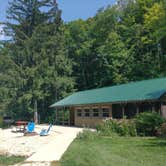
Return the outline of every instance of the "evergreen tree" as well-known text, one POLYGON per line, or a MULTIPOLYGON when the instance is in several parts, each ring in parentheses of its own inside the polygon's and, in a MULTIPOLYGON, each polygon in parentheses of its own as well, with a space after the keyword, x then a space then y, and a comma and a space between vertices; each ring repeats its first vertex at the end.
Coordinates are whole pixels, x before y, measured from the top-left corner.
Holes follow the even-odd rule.
POLYGON ((11 29, 12 31, 13 42, 9 44, 10 51, 12 55, 11 58, 14 64, 17 64, 20 81, 17 86, 16 97, 10 103, 11 108, 17 115, 24 116, 26 111, 26 117, 32 116, 33 112, 41 111, 42 116, 41 119, 45 120, 44 116, 52 103, 57 100, 65 96, 66 94, 71 92, 73 88, 73 80, 71 77, 71 66, 72 64, 68 57, 68 54, 65 45, 64 41, 63 23, 61 19, 61 12, 58 8, 56 1, 49 0, 45 0, 41 1, 37 0, 33 1, 29 0, 16 0, 11 3, 9 10, 9 14, 13 20, 13 21, 17 20, 15 16, 17 15, 18 20, 17 24, 12 24, 14 23, 7 24, 7 30, 11 29), (42 7, 47 7, 48 10, 44 12, 39 9, 42 7), (33 9, 32 11, 31 6, 33 9))

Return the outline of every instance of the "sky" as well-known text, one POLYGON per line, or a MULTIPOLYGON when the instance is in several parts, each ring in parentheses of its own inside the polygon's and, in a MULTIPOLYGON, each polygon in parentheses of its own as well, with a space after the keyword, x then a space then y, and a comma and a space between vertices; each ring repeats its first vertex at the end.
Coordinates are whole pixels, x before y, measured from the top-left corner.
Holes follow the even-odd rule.
MULTIPOLYGON (((72 20, 80 19, 80 18, 85 20, 86 19, 90 17, 93 17, 96 13, 101 7, 106 7, 106 6, 114 4, 117 1, 115 0, 57 0, 59 7, 62 11, 62 17, 65 22, 74 21, 72 20)), ((13 1, 11 0, 0 0, 0 22, 2 22, 6 20, 6 11, 8 7, 8 1, 13 1)), ((1 41, 4 37, 4 35, 2 34, 0 34, 0 39, 1 41)), ((0 31, 2 30, 2 26, 0 26, 0 31)))

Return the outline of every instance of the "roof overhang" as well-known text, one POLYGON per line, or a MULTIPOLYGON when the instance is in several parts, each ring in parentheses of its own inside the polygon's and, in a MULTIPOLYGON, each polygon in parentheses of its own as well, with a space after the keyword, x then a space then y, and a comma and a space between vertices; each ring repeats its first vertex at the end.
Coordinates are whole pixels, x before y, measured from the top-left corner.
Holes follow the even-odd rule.
POLYGON ((128 101, 124 101, 112 102, 108 102, 94 103, 89 103, 79 104, 75 104, 61 105, 54 106, 52 105, 49 107, 53 108, 57 108, 72 107, 83 107, 89 105, 87 106, 105 105, 121 104, 124 105, 129 103, 134 104, 139 104, 144 102, 148 102, 150 103, 154 102, 161 101, 160 99, 153 99, 149 100, 142 100, 128 101))

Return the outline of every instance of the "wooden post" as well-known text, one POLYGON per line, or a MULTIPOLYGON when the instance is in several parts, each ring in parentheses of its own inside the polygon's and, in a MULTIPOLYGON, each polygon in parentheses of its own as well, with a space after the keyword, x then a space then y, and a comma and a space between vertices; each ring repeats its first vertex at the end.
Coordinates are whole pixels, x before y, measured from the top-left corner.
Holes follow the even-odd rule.
POLYGON ((94 116, 93 115, 92 106, 90 104, 89 108, 90 112, 90 118, 94 116))
POLYGON ((63 107, 62 116, 62 122, 63 120, 62 124, 65 125, 64 120, 64 109, 63 107))
POLYGON ((112 112, 112 105, 110 105, 109 110, 109 118, 110 116, 112 120, 113 119, 112 112))
POLYGON ((34 121, 37 125, 38 123, 38 115, 37 104, 37 100, 35 100, 34 105, 34 121))
POLYGON ((57 124, 58 120, 58 110, 56 108, 55 112, 56 110, 55 114, 56 112, 56 120, 55 124, 57 124))
POLYGON ((99 117, 102 118, 103 116, 102 115, 103 111, 102 110, 102 106, 100 104, 98 108, 99 110, 99 117))
POLYGON ((71 125, 70 118, 71 118, 70 115, 71 112, 69 111, 71 111, 69 107, 68 109, 68 125, 71 125))
POLYGON ((152 112, 155 112, 155 108, 156 107, 152 106, 152 112))
POLYGON ((161 115, 161 109, 162 103, 160 101, 159 109, 158 113, 159 111, 159 115, 161 115))
POLYGON ((152 112, 155 112, 155 107, 153 102, 152 105, 152 112))
POLYGON ((137 105, 136 110, 136 114, 139 114, 139 105, 137 105))
POLYGON ((161 116, 165 118, 166 118, 166 104, 164 103, 162 103, 161 108, 161 116))
POLYGON ((125 114, 125 107, 126 106, 122 105, 122 118, 124 118, 125 114))

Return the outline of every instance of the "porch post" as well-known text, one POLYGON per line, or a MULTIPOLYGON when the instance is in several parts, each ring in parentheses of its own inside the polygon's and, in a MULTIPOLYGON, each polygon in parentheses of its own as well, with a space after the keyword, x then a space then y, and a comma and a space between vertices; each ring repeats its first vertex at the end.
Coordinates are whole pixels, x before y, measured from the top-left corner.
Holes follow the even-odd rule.
POLYGON ((162 102, 160 102, 159 109, 158 113, 159 111, 159 115, 161 115, 161 110, 162 102))
POLYGON ((152 103, 152 112, 155 112, 155 105, 156 104, 152 103))
POLYGON ((161 116, 165 118, 166 118, 166 104, 164 103, 162 103, 161 106, 161 116))
POLYGON ((136 108, 136 114, 139 114, 139 105, 137 105, 136 108))
POLYGON ((109 118, 110 116, 112 120, 113 119, 112 114, 112 105, 110 105, 109 110, 109 118))
POLYGON ((54 110, 56 111, 56 125, 58 121, 58 109, 54 110))
POLYGON ((125 114, 125 106, 126 105, 122 104, 122 118, 124 118, 125 114))
POLYGON ((63 123, 62 121, 63 125, 65 124, 64 121, 64 109, 63 107, 62 119, 63 123))
POLYGON ((68 125, 71 125, 70 122, 71 124, 70 119, 70 108, 68 108, 68 125))

